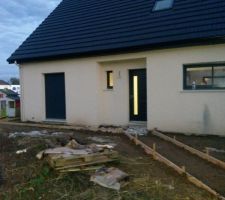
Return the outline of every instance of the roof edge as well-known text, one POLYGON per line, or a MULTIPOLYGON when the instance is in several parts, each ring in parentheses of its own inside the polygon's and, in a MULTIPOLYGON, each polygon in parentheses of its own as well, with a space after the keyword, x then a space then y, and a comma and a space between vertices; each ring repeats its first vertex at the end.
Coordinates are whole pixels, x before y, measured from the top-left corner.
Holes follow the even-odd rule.
POLYGON ((37 57, 23 58, 22 59, 18 58, 19 59, 13 58, 12 54, 6 61, 10 64, 18 63, 19 64, 32 62, 39 61, 46 61, 57 60, 75 58, 93 57, 96 56, 104 56, 112 54, 112 55, 119 54, 124 53, 122 54, 129 53, 134 53, 140 51, 158 50, 163 49, 187 47, 203 45, 208 45, 225 44, 225 36, 220 36, 222 37, 201 38, 188 40, 176 41, 164 43, 160 43, 149 45, 145 45, 129 47, 110 49, 106 50, 94 51, 87 52, 73 53, 65 54, 53 55, 37 57))

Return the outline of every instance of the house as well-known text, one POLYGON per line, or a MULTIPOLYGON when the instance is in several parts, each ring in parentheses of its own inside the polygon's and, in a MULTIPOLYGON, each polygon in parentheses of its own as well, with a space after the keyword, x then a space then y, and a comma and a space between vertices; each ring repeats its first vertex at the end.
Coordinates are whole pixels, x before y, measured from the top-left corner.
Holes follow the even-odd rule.
POLYGON ((37 122, 48 121, 65 122, 69 124, 80 124, 93 126, 106 125, 112 125, 147 124, 148 129, 158 128, 163 131, 205 134, 212 134, 225 135, 225 0, 188 0, 114 0, 110 1, 92 0, 63 0, 59 5, 10 57, 7 62, 18 64, 20 70, 22 109, 21 117, 23 121, 33 121, 37 122))
POLYGON ((11 90, 7 89, 0 89, 0 118, 9 117, 15 117, 19 116, 20 112, 20 99, 18 95, 18 94, 11 90))
POLYGON ((12 90, 20 95, 20 85, 12 85, 7 82, 3 80, 0 80, 0 89, 7 89, 12 90))
POLYGON ((4 88, 9 89, 10 89, 10 84, 7 82, 3 80, 0 80, 0 89, 6 89, 4 88))
POLYGON ((9 89, 14 91, 15 92, 20 95, 20 85, 10 85, 9 89))

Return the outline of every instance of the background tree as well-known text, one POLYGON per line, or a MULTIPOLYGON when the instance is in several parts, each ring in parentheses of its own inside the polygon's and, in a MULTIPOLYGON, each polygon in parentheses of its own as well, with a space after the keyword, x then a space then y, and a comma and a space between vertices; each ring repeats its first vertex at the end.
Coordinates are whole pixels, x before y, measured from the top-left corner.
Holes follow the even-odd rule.
POLYGON ((19 85, 20 83, 20 82, 19 78, 15 77, 11 77, 9 81, 10 84, 13 85, 19 85))

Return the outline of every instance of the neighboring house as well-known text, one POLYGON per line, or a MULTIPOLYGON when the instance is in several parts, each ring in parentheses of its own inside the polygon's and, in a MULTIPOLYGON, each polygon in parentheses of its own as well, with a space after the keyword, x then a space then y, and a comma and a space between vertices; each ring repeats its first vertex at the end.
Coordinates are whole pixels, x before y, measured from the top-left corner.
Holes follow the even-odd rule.
POLYGON ((7 82, 3 80, 0 80, 0 89, 10 89, 10 84, 7 82))
POLYGON ((0 80, 0 89, 8 89, 12 90, 20 95, 20 85, 12 85, 7 82, 3 80, 0 80))
POLYGON ((64 0, 16 51, 11 56, 8 60, 9 63, 17 63, 20 67, 20 77, 22 89, 22 121, 64 121, 70 124, 81 124, 93 126, 106 125, 127 125, 134 123, 147 124, 148 129, 158 128, 165 131, 205 134, 216 134, 225 135, 225 0, 123 0, 102 1, 98 0, 64 0))
POLYGON ((0 89, 0 116, 1 118, 6 117, 14 117, 19 116, 20 112, 20 99, 18 95, 18 94, 11 90, 7 89, 0 89))
POLYGON ((13 90, 15 92, 20 95, 20 85, 10 85, 10 88, 9 89, 13 90))

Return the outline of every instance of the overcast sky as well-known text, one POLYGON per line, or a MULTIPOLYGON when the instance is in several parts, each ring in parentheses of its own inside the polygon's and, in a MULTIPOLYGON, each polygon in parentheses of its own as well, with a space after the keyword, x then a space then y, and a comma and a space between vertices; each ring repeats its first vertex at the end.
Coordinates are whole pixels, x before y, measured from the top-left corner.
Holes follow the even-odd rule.
POLYGON ((0 79, 9 80, 10 77, 14 76, 19 77, 18 67, 14 65, 9 65, 6 60, 18 47, 34 30, 50 13, 59 3, 62 0, 0 0, 0 79))

